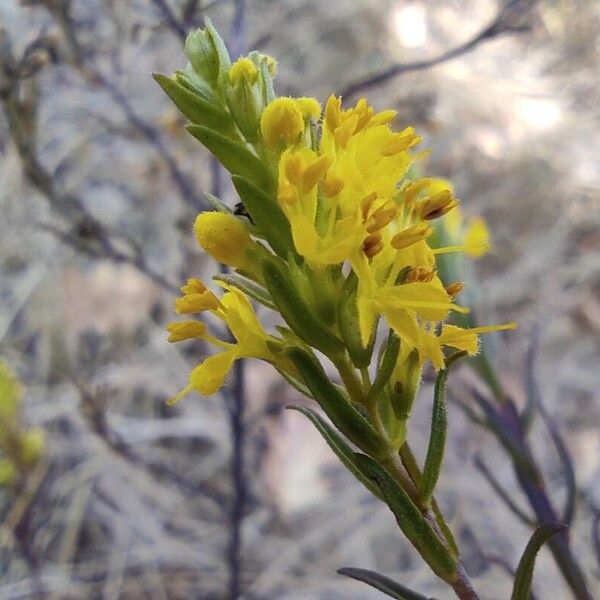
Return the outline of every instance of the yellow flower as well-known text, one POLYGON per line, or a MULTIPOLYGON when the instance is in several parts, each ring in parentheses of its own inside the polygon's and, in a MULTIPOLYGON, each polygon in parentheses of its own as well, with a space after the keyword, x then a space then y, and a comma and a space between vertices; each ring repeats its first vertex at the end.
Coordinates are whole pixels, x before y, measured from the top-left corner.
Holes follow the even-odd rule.
POLYGON ((391 241, 391 246, 397 250, 401 250, 427 238, 433 233, 433 229, 426 223, 421 222, 406 228, 395 234, 391 241))
POLYGON ((215 313, 228 327, 236 342, 231 343, 223 341, 206 334, 204 328, 188 322, 169 324, 168 329, 175 338, 187 339, 195 334, 215 345, 222 347, 225 350, 207 358, 192 370, 187 386, 168 402, 173 403, 194 390, 204 395, 210 395, 216 392, 222 385, 235 360, 244 357, 257 358, 276 363, 276 358, 267 345, 267 340, 272 339, 265 331, 258 320, 250 302, 243 293, 232 287, 228 287, 228 291, 224 294, 219 303, 219 310, 215 313))
POLYGON ((174 308, 176 313, 181 314, 192 314, 209 310, 216 310, 219 306, 219 302, 215 295, 197 278, 189 278, 184 286, 181 287, 182 296, 174 300, 174 308))
POLYGON ((321 105, 316 99, 309 97, 303 97, 296 99, 296 105, 302 114, 305 119, 318 119, 321 114, 321 105))
POLYGON ((463 243, 465 247, 464 253, 469 256, 475 258, 481 257, 488 252, 490 247, 489 234, 486 224, 483 218, 478 217, 471 220, 464 234, 463 243))
POLYGON ((228 73, 229 80, 234 86, 244 81, 252 85, 257 81, 258 73, 257 69, 252 60, 246 57, 244 57, 237 60, 231 67, 228 73))
POLYGON ((303 115, 296 100, 291 98, 282 97, 275 99, 268 104, 262 114, 260 124, 260 129, 264 140, 267 147, 272 150, 278 150, 296 144, 304 131, 305 125, 303 115))
POLYGON ((170 334, 168 338, 168 342, 175 342, 202 337, 206 332, 206 327, 203 322, 191 320, 187 321, 174 322, 167 324, 167 330, 170 334))
POLYGON ((250 251, 256 247, 244 225, 233 215, 221 212, 202 212, 197 217, 194 226, 195 236, 200 246, 218 262, 237 268, 245 269, 250 266, 252 260, 250 251))
POLYGON ((441 221, 441 225, 451 245, 440 249, 436 249, 437 253, 456 251, 460 251, 472 258, 478 258, 486 254, 490 248, 490 238, 488 229, 485 220, 480 217, 471 218, 467 220, 458 207, 446 214, 441 221))

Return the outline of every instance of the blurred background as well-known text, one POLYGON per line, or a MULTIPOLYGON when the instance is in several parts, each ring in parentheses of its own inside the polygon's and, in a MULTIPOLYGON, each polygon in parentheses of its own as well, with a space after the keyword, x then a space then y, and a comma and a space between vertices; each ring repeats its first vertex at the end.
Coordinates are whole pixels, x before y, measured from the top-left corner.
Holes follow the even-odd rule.
MULTIPOLYGON (((186 64, 181 43, 208 15, 228 41, 232 55, 257 48, 279 60, 278 93, 326 98, 334 91, 351 100, 365 94, 377 109, 398 109, 397 127, 414 124, 432 150, 422 172, 451 179, 466 214, 485 216, 493 236, 493 252, 471 265, 479 315, 485 322, 519 321, 519 329, 495 340, 495 364, 516 404, 522 406, 534 372, 550 422, 559 428, 576 469, 578 510, 571 531, 573 550, 587 576, 592 596, 599 594, 600 426, 600 4, 593 0, 498 1, 320 0, 1 0, 0 15, 0 355, 24 384, 21 427, 44 430, 43 458, 19 485, 0 489, 0 598, 359 600, 383 596, 334 572, 343 565, 375 568, 430 596, 451 598, 446 586, 432 575, 395 527, 392 514, 346 472, 303 416, 283 408, 299 398, 265 364, 247 363, 228 390, 207 399, 193 396, 171 408, 164 400, 181 388, 203 348, 167 345, 164 328, 177 287, 190 274, 208 280, 217 268, 196 247, 190 230, 196 213, 207 205, 202 193, 211 190, 232 206, 236 201, 226 176, 217 172, 206 153, 185 131, 183 120, 149 75, 153 72, 170 73, 186 64), (535 364, 527 361, 534 339, 538 340, 535 364)), ((531 532, 499 500, 474 461, 479 456, 518 505, 527 506, 499 443, 453 404, 447 458, 437 497, 459 539, 467 567, 484 599, 501 600, 510 596, 511 575, 531 532)), ((530 440, 553 502, 560 508, 567 493, 562 465, 542 420, 535 420, 530 440)), ((572 599, 547 549, 538 558, 534 587, 538 599, 572 599)), ((432 385, 425 383, 412 423, 410 441, 422 454, 428 435, 432 385)), ((459 399, 471 375, 464 369, 450 380, 453 395, 459 399)))

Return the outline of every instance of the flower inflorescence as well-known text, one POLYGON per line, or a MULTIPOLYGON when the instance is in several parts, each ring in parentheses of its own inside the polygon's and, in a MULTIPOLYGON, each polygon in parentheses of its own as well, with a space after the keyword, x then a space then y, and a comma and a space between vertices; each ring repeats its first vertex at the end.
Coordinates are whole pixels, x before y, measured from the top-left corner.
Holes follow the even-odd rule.
POLYGON ((424 365, 429 360, 438 371, 445 366, 445 347, 476 355, 480 333, 512 328, 514 324, 466 328, 448 322, 452 314, 469 312, 456 299, 463 287, 462 281, 442 281, 437 266, 438 256, 456 251, 475 257, 486 253, 489 243, 485 222, 478 218, 465 228, 451 184, 441 179, 415 177, 413 166, 427 153, 414 151, 422 140, 411 126, 396 132, 391 125, 397 114, 392 110, 377 112, 363 99, 345 109, 341 98, 331 95, 323 108, 315 98, 276 97, 272 88, 276 61, 255 51, 233 63, 211 24, 190 36, 186 49, 191 65, 171 78, 157 76, 157 81, 192 123, 188 128, 220 161, 230 173, 244 209, 233 213, 217 202, 214 211, 199 214, 194 227, 197 242, 213 258, 237 271, 237 275, 216 278, 226 292, 219 298, 197 279, 189 279, 175 303, 175 311, 186 316, 210 312, 227 326, 234 341, 215 338, 201 321, 190 320, 169 324, 170 341, 200 338, 221 349, 193 369, 188 384, 175 400, 193 390, 209 395, 220 389, 235 359, 254 357, 269 362, 292 384, 321 401, 292 349, 304 352, 317 362, 317 350, 335 363, 344 382, 344 398, 354 406, 362 405, 371 420, 378 423, 387 443, 399 448, 424 365), (250 299, 279 312, 285 324, 269 334, 260 323, 250 299), (436 247, 433 223, 437 219, 450 233, 454 244, 436 247), (388 328, 387 342, 377 343, 383 337, 381 322, 388 328), (373 348, 383 346, 378 357, 373 348))

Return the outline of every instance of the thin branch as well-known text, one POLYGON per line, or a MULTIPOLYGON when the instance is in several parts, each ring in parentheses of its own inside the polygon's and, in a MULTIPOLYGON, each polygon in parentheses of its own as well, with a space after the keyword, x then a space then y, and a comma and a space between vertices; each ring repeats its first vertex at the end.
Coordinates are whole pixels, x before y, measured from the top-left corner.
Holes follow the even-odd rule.
POLYGON ((535 4, 537 0, 510 0, 502 5, 494 19, 477 34, 466 42, 433 58, 419 61, 395 64, 374 75, 367 76, 349 84, 340 93, 345 99, 358 93, 383 83, 397 76, 408 72, 424 70, 449 61, 470 52, 482 43, 497 38, 502 35, 525 31, 529 28, 519 23, 522 18, 535 4))
POLYGON ((138 245, 132 240, 122 235, 114 235, 86 209, 84 202, 77 195, 61 190, 52 174, 42 163, 38 155, 37 126, 37 112, 38 98, 36 81, 33 76, 36 71, 31 68, 31 57, 37 55, 36 65, 46 64, 39 55, 40 49, 48 46, 48 39, 43 39, 35 52, 30 51, 19 61, 13 56, 11 41, 6 30, 0 29, 0 102, 6 116, 10 133, 20 159, 26 179, 47 201, 51 208, 67 225, 67 230, 51 226, 44 226, 64 243, 89 256, 129 264, 167 290, 172 291, 177 288, 164 277, 149 267, 138 245), (125 242, 129 253, 118 250, 114 243, 118 240, 125 242))
MULTIPOLYGON (((234 494, 230 514, 230 534, 227 554, 229 569, 229 596, 231 600, 235 600, 243 593, 242 574, 243 570, 242 555, 242 528, 247 498, 247 485, 244 460, 245 456, 246 436, 245 413, 246 405, 245 382, 245 364, 243 360, 238 360, 235 365, 234 372, 234 379, 229 400, 229 416, 233 450, 231 460, 231 471, 234 489, 234 494)), ((245 51, 245 0, 234 0, 234 11, 230 36, 230 52, 235 59, 245 51)), ((212 178, 214 196, 219 194, 221 185, 221 172, 220 165, 215 161, 212 165, 212 178)))
POLYGON ((512 512, 525 524, 532 527, 536 527, 536 521, 515 504, 509 495, 492 473, 485 463, 479 455, 475 457, 475 465, 478 470, 484 477, 497 495, 512 512))
POLYGON ((152 0, 152 2, 156 7, 169 28, 179 37, 182 42, 185 42, 187 34, 185 27, 174 14, 166 0, 152 0))
POLYGON ((131 464, 143 469, 156 479, 161 480, 167 480, 179 486, 189 494, 201 494, 213 500, 220 505, 223 501, 222 494, 208 487, 204 482, 192 480, 178 473, 168 464, 151 459, 139 453, 116 432, 109 425, 106 414, 106 409, 108 393, 106 389, 93 392, 71 374, 71 380, 78 390, 79 394, 81 411, 92 432, 100 438, 111 451, 131 464))
POLYGON ((205 204, 186 175, 181 171, 176 160, 167 147, 160 132, 157 128, 140 117, 125 94, 106 76, 88 60, 86 51, 79 40, 76 26, 71 15, 71 2, 67 0, 42 0, 34 3, 43 5, 57 24, 62 32, 68 47, 72 64, 90 85, 99 86, 104 89, 111 99, 121 110, 126 119, 156 151, 166 165, 170 176, 184 202, 196 211, 206 208, 205 204))
POLYGON ((539 343, 539 330, 535 330, 532 337, 532 341, 527 353, 526 368, 526 377, 528 393, 528 406, 523 413, 524 429, 531 420, 531 416, 536 409, 540 414, 557 452, 561 464, 567 490, 565 505, 562 513, 561 522, 570 525, 575 517, 577 489, 575 469, 571 455, 555 421, 548 412, 542 400, 535 372, 535 365, 539 343))

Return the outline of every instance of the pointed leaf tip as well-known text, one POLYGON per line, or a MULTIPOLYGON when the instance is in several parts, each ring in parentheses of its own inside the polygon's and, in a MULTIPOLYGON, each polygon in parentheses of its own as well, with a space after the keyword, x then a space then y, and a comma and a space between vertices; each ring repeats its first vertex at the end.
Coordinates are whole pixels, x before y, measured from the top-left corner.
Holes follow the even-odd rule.
POLYGON ((365 583, 387 595, 397 600, 434 600, 410 589, 386 576, 371 570, 358 568, 345 567, 338 569, 337 573, 365 583))
POLYGON ((519 562, 516 573, 511 600, 529 600, 536 558, 539 551, 545 542, 552 536, 566 528, 565 524, 555 523, 547 523, 540 526, 535 530, 530 539, 519 562))

